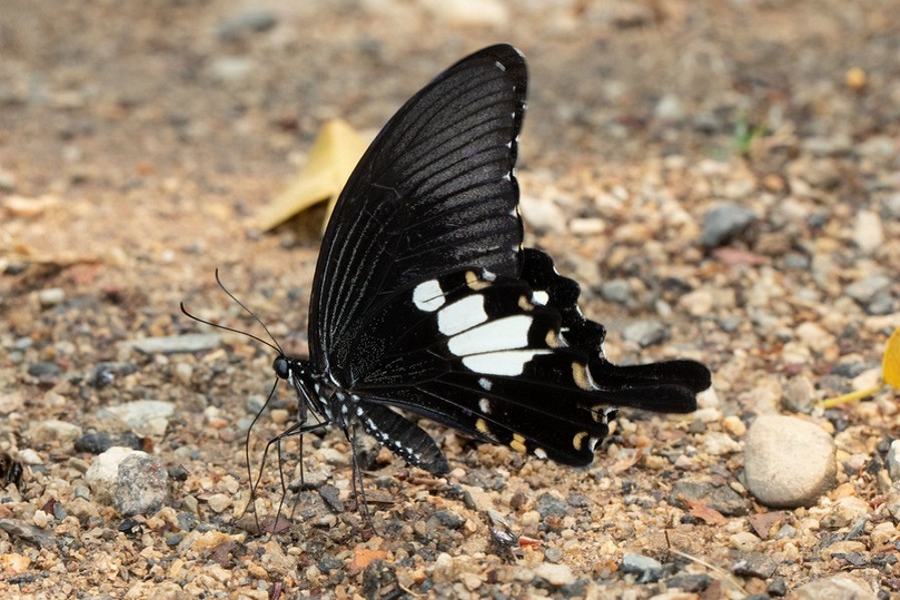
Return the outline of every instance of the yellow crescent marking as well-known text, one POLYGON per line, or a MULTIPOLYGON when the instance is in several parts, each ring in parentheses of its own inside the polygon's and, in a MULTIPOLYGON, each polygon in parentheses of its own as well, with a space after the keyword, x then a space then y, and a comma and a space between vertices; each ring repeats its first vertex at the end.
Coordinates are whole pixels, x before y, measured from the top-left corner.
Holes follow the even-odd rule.
POLYGON ((545 341, 550 348, 558 348, 563 346, 557 334, 554 330, 550 330, 545 337, 545 341))
POLYGON ((481 279, 474 271, 467 271, 465 275, 466 279, 467 286, 472 290, 477 291, 489 287, 490 283, 481 279))
POLYGON ((583 431, 576 434, 573 438, 573 446, 577 451, 581 451, 584 438, 588 436, 588 432, 583 431))
POLYGON ((518 305, 521 309, 525 311, 531 311, 535 308, 533 303, 531 303, 524 295, 519 297, 518 305))
POLYGON ((589 380, 585 365, 578 362, 572 362, 572 372, 574 381, 579 388, 586 391, 593 391, 594 389, 589 380))

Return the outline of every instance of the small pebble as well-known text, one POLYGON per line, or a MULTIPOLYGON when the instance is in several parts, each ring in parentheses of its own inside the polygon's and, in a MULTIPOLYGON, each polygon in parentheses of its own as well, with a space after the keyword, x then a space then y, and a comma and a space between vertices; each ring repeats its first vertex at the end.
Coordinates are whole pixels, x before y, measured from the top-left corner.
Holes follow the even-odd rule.
POLYGON ((119 447, 113 447, 94 458, 84 476, 85 481, 89 486, 97 502, 105 504, 112 504, 114 500, 119 466, 126 456, 136 451, 129 448, 119 447))
POLYGON ((746 206, 730 203, 724 203, 716 206, 706 212, 703 217, 701 243, 704 247, 711 248, 726 244, 729 240, 737 235, 750 225, 756 218, 754 211, 746 206))
POLYGON ((564 555, 561 549, 557 547, 550 547, 544 552, 544 556, 545 560, 549 562, 554 564, 559 563, 563 560, 564 555))
POLYGON ((217 348, 221 342, 221 335, 213 333, 208 334, 189 334, 174 336, 157 337, 140 339, 130 342, 131 346, 143 354, 169 354, 201 352, 217 348))
POLYGON ((568 514, 568 507, 566 502, 553 494, 546 492, 537 497, 536 509, 542 518, 553 517, 562 517, 568 514))
POLYGON ((783 388, 783 394, 781 400, 781 404, 784 409, 799 413, 808 414, 814 409, 814 397, 815 389, 813 384, 808 377, 801 375, 790 378, 783 388))
POLYGON ((838 575, 831 577, 812 581, 794 590, 792 596, 792 600, 877 600, 876 595, 871 590, 868 584, 849 575, 838 575))
POLYGON ((130 402, 116 406, 111 406, 101 410, 99 416, 105 416, 105 414, 111 414, 139 433, 153 437, 160 438, 164 436, 169 424, 169 419, 175 412, 175 405, 170 402, 165 402, 161 400, 137 400, 130 402))
POLYGON ((115 446, 125 447, 137 450, 142 449, 144 444, 143 439, 131 432, 113 433, 103 431, 98 432, 89 432, 81 436, 74 441, 74 447, 76 451, 98 455, 115 446))
POLYGON ((900 440, 893 440, 890 445, 886 457, 886 462, 890 478, 894 482, 900 481, 900 440))
POLYGON ((603 299, 609 302, 613 302, 619 304, 627 304, 632 298, 632 290, 627 280, 623 279, 613 279, 600 285, 600 294, 603 299))
POLYGON ((119 464, 115 492, 115 506, 119 513, 126 516, 140 515, 150 515, 162 508, 168 497, 168 477, 167 472, 160 460, 156 457, 140 451, 134 451, 125 456, 119 464))
POLYGON ((814 424, 797 418, 777 415, 761 415, 750 425, 745 441, 745 475, 748 491, 763 504, 772 507, 791 508, 814 505, 822 493, 834 486, 836 473, 835 446, 832 437, 814 424), (804 460, 796 460, 801 455, 804 460))
POLYGON ((82 435, 82 429, 76 425, 64 421, 56 420, 48 420, 37 423, 31 430, 30 436, 32 441, 36 443, 42 443, 57 442, 66 443, 74 441, 82 435))
POLYGON ((0 519, 0 529, 6 532, 13 537, 28 542, 32 543, 39 548, 50 548, 56 545, 57 538, 53 533, 47 532, 32 524, 18 519, 0 519))
POLYGON ((182 385, 186 386, 190 385, 193 374, 193 367, 191 364, 183 362, 178 362, 175 366, 175 374, 176 378, 182 385))
POLYGON ((44 464, 43 460, 37 452, 31 448, 26 448, 19 451, 16 459, 23 464, 33 466, 44 464))
POLYGON ((219 493, 218 494, 214 494, 207 498, 207 503, 211 510, 212 510, 216 513, 221 513, 227 509, 232 503, 232 499, 228 494, 219 493))
POLYGON ((741 516, 749 513, 749 502, 727 485, 716 484, 708 482, 682 480, 675 483, 668 497, 669 503, 687 509, 692 501, 704 504, 726 516, 741 516))
POLYGON ((755 552, 759 546, 761 541, 757 536, 750 532, 739 532, 729 537, 729 541, 730 545, 737 550, 746 553, 755 552))
POLYGON ((241 13, 229 19, 222 22, 217 26, 216 31, 218 38, 225 41, 229 41, 234 39, 245 32, 263 32, 273 28, 278 22, 278 18, 275 13, 265 10, 251 10, 241 13))
POLYGON ((575 581, 575 576, 570 567, 565 564, 553 564, 545 562, 539 565, 534 569, 535 575, 548 582, 550 585, 558 587, 570 584, 575 581))
POLYGON ((41 380, 42 382, 51 383, 62 374, 62 369, 56 363, 48 361, 38 361, 28 366, 28 374, 41 380))
POLYGON ((622 334, 624 340, 638 344, 642 347, 647 347, 664 342, 668 337, 669 333, 667 327, 659 321, 650 319, 652 320, 640 320, 632 323, 625 327, 622 334))
POLYGON ((826 529, 839 529, 847 527, 855 523, 861 518, 869 514, 869 506, 867 502, 855 496, 848 496, 838 500, 831 506, 829 511, 820 521, 821 526, 826 529))
POLYGON ((729 454, 739 453, 742 449, 742 444, 734 440, 727 433, 710 431, 706 435, 703 445, 704 450, 712 456, 721 456, 729 454))
POLYGON ((747 428, 743 421, 737 415, 730 415, 722 420, 722 425, 725 430, 732 435, 739 437, 746 435, 747 428))
POLYGON ((846 294, 858 302, 863 305, 869 304, 878 294, 887 290, 890 288, 892 281, 888 276, 881 274, 876 274, 856 281, 848 285, 844 290, 846 294))
POLYGON ((526 196, 523 196, 520 201, 523 219, 527 222, 528 226, 538 232, 544 232, 558 234, 564 234, 566 231, 566 221, 562 210, 552 201, 548 199, 539 199, 526 196))
MULTIPOLYGON (((699 289, 688 293, 680 297, 677 302, 678 307, 686 312, 693 317, 701 317, 708 316, 713 310, 715 303, 715 299, 713 295, 709 290, 703 289, 699 289)), ((739 318, 734 324, 734 329, 744 320, 739 318)))
POLYGON ((764 553, 751 552, 742 555, 740 559, 732 566, 732 573, 742 577, 754 577, 760 579, 768 579, 773 575, 779 564, 769 556, 764 553))
POLYGON ((682 121, 685 117, 685 111, 684 106, 678 97, 671 94, 666 94, 658 101, 653 111, 654 117, 662 121, 671 123, 682 121))
POLYGON ((580 235, 584 236, 599 235, 603 233, 606 228, 606 224, 602 219, 596 218, 576 218, 570 220, 568 226, 570 232, 574 235, 580 235))
POLYGON ((624 553, 622 561, 622 572, 638 575, 638 583, 649 583, 657 581, 662 574, 663 566, 660 562, 650 557, 635 553, 624 553))
POLYGON ((452 27, 506 27, 510 20, 510 11, 506 4, 499 0, 421 0, 421 4, 432 13, 435 19, 452 27))
POLYGON ((256 69, 254 62, 249 58, 242 56, 220 56, 212 60, 210 64, 210 69, 213 77, 217 80, 224 83, 234 83, 242 81, 256 69))
POLYGON ((788 585, 786 580, 782 578, 774 578, 768 585, 766 589, 767 593, 771 596, 778 597, 782 597, 786 595, 788 591, 788 585))
POLYGON ((853 240, 862 252, 866 254, 871 254, 883 246, 884 242, 884 233, 881 218, 879 214, 873 211, 866 210, 862 210, 857 213, 853 236, 853 240))
POLYGON ((48 288, 38 292, 38 299, 42 308, 47 308, 59 305, 65 300, 65 291, 60 288, 48 288))

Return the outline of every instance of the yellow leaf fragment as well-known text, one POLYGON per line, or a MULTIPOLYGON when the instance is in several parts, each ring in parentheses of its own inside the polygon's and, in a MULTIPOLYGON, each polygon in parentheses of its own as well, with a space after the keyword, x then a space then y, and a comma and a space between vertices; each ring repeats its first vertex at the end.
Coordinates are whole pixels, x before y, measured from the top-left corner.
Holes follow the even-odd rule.
POLYGON ((888 340, 883 358, 882 369, 884 382, 896 388, 900 388, 900 326, 892 334, 888 340))
POLYGON ((845 394, 823 400, 818 405, 825 409, 833 408, 839 405, 858 401, 870 396, 877 394, 882 388, 882 386, 878 386, 862 390, 858 390, 845 394))
POLYGON ((858 401, 866 397, 875 395, 885 388, 884 383, 900 390, 900 327, 898 327, 888 339, 882 361, 882 377, 884 384, 867 389, 854 391, 843 395, 826 399, 820 402, 819 406, 826 409, 835 407, 841 404, 858 401))
POLYGON ((337 198, 350 175, 369 144, 348 124, 341 119, 333 119, 324 124, 311 150, 307 161, 291 184, 260 212, 258 226, 264 231, 268 231, 317 203, 326 200, 330 200, 325 222, 326 224, 337 198))

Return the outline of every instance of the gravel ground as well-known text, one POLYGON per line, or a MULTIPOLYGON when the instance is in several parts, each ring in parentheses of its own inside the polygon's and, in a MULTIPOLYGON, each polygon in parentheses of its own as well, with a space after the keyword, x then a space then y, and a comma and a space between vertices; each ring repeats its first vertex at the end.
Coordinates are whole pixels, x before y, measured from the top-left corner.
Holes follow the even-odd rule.
MULTIPOLYGON (((0 596, 26 598, 307 597, 824 598, 887 598, 900 593, 897 525, 900 514, 896 390, 825 411, 817 401, 876 383, 885 339, 900 323, 900 5, 896 1, 594 2, 457 2, 378 0, 262 4, 236 1, 119 3, 5 0, 0 13, 0 453, 0 596), (259 334, 259 327, 216 287, 214 270, 290 352, 306 353, 306 315, 322 210, 317 209, 270 235, 256 230, 255 215, 291 180, 323 120, 339 115, 370 134, 412 93, 455 59, 498 40, 516 44, 530 60, 531 84, 519 169, 528 240, 552 253, 561 272, 583 283, 582 310, 610 328, 606 352, 617 363, 688 356, 711 366, 714 385, 695 414, 673 418, 627 413, 591 468, 570 469, 479 444, 436 425, 430 429, 452 463, 449 477, 433 478, 372 447, 363 457, 374 534, 353 503, 348 443, 336 430, 305 437, 305 482, 283 497, 274 456, 263 466, 255 513, 272 534, 259 534, 251 513, 244 438, 272 383, 272 350, 247 338, 196 324, 178 311, 182 299, 201 317, 259 334), (789 473, 784 490, 757 485, 789 473)), ((249 461, 257 477, 267 440, 286 428, 294 415, 294 398, 283 388, 252 430, 249 461)), ((297 441, 284 444, 286 479, 299 483, 297 441)))

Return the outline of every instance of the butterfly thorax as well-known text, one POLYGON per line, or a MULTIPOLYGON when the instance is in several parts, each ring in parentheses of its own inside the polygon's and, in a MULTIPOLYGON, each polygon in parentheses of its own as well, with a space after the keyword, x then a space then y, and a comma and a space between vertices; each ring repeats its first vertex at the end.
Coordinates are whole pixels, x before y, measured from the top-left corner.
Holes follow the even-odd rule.
POLYGON ((281 354, 273 363, 273 369, 278 377, 288 382, 291 387, 295 389, 298 395, 298 422, 302 425, 307 424, 308 410, 313 413, 325 424, 335 424, 346 430, 350 422, 351 406, 358 401, 358 397, 343 390, 325 374, 316 372, 309 361, 281 354))

